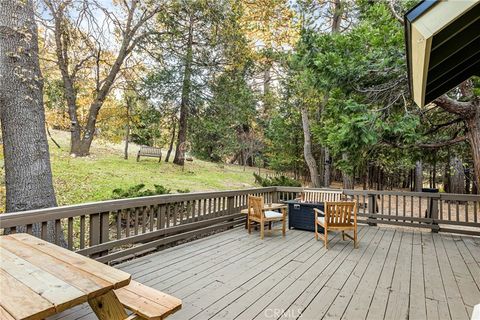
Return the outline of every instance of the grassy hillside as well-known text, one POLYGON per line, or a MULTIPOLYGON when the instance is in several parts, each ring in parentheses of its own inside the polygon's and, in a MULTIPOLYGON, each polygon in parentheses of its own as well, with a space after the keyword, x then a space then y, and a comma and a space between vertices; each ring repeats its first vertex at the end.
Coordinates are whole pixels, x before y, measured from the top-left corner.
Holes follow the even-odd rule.
MULTIPOLYGON (((239 189, 255 186, 253 173, 255 169, 232 165, 223 165, 202 161, 196 159, 192 162, 186 162, 184 171, 178 166, 163 161, 159 164, 156 158, 142 158, 140 162, 136 163, 136 154, 139 147, 132 144, 130 148, 130 155, 128 160, 123 160, 123 145, 103 142, 99 140, 94 141, 90 156, 85 158, 73 158, 68 154, 69 140, 67 132, 52 131, 52 136, 60 144, 61 149, 57 148, 52 142, 50 146, 54 183, 59 205, 72 204, 110 199, 114 188, 125 188, 142 183, 151 188, 155 184, 163 185, 174 192, 178 189, 188 189, 192 191, 239 189)), ((0 208, 4 208, 4 173, 2 168, 1 177, 2 191, 0 208)))

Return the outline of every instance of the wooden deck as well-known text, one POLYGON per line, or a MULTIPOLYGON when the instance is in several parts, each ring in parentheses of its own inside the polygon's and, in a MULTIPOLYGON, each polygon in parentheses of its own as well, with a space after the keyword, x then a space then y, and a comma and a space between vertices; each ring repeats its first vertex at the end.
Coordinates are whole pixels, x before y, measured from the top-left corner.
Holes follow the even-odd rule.
MULTIPOLYGON (((331 241, 331 247, 328 251, 323 248, 323 242, 315 241, 311 232, 289 230, 285 239, 278 233, 261 241, 257 232, 250 235, 241 227, 127 262, 117 267, 133 275, 133 279, 175 296, 183 299, 183 309, 168 318, 181 320, 192 319, 355 319, 469 319, 474 305, 480 303, 480 238, 412 230, 362 226, 359 233, 360 241, 359 249, 354 250, 351 241, 343 241, 337 234, 331 241)), ((61 314, 53 319, 95 319, 87 304, 61 314)))

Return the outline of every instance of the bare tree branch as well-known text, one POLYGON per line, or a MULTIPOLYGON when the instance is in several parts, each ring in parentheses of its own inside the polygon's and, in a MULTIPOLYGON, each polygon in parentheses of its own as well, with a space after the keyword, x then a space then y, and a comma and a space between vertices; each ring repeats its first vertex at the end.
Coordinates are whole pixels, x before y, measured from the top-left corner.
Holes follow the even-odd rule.
POLYGON ((404 24, 404 20, 398 12, 396 11, 395 6, 396 0, 389 0, 389 6, 390 10, 397 21, 399 21, 403 26, 404 24))
POLYGON ((455 100, 451 98, 446 95, 442 95, 441 97, 437 98, 434 102, 437 106, 448 112, 455 114, 463 118, 463 119, 467 119, 471 117, 475 114, 476 109, 473 101, 467 102, 463 102, 455 100))
POLYGON ((460 136, 447 141, 438 142, 429 144, 417 144, 417 146, 423 148, 436 149, 447 146, 453 145, 467 140, 467 137, 463 136, 460 136))

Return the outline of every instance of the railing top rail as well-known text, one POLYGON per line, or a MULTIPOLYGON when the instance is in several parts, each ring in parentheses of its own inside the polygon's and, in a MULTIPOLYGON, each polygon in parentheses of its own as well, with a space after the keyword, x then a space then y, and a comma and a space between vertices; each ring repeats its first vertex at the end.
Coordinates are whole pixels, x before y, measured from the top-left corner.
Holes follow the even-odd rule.
POLYGON ((41 209, 4 214, 0 214, 0 228, 6 228, 20 225, 24 225, 56 220, 56 219, 67 218, 83 215, 114 211, 131 208, 137 208, 183 201, 187 201, 223 197, 230 197, 252 193, 263 192, 276 192, 276 187, 264 187, 262 188, 254 188, 235 190, 185 193, 160 195, 125 199, 103 201, 41 209))
POLYGON ((285 192, 301 192, 305 190, 317 191, 328 191, 335 192, 342 191, 347 195, 358 195, 362 196, 375 195, 383 195, 430 198, 451 201, 480 201, 480 195, 473 195, 418 192, 392 191, 360 190, 346 190, 330 188, 319 188, 285 187, 280 186, 278 187, 272 187, 254 188, 235 190, 203 192, 196 192, 180 194, 171 194, 134 198, 104 201, 49 208, 4 214, 0 214, 0 228, 5 228, 42 222, 104 212, 109 212, 133 208, 140 208, 155 205, 165 204, 184 201, 188 201, 222 197, 230 197, 252 193, 285 192))
POLYGON ((442 194, 440 193, 417 192, 401 191, 388 191, 366 190, 344 190, 344 194, 349 195, 384 195, 397 196, 395 195, 402 196, 413 197, 434 198, 440 198, 442 194))
POLYGON ((277 186, 276 189, 277 191, 284 192, 293 192, 312 191, 342 191, 342 189, 336 188, 315 188, 295 187, 291 187, 281 186, 277 186))
POLYGON ((347 189, 325 188, 314 188, 294 187, 276 186, 277 191, 284 192, 288 192, 317 191, 329 191, 334 192, 343 191, 344 194, 349 195, 391 195, 408 196, 428 198, 441 198, 445 200, 468 201, 480 201, 480 195, 466 194, 437 193, 422 192, 400 191, 378 190, 359 190, 347 189))

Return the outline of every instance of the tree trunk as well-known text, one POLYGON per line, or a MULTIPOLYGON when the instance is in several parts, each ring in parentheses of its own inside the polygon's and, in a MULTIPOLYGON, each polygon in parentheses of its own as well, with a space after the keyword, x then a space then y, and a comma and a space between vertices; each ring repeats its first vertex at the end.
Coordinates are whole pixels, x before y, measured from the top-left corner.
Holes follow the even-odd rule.
POLYGON ((128 160, 129 141, 130 133, 130 127, 129 120, 126 125, 125 132, 125 140, 124 155, 124 159, 127 160, 128 160))
POLYGON ((471 149, 473 161, 475 177, 474 182, 477 186, 480 185, 480 111, 480 107, 477 102, 476 110, 477 110, 474 116, 466 121, 467 127, 468 129, 467 136, 471 149))
POLYGON ((429 188, 433 188, 433 181, 432 174, 432 170, 430 167, 429 172, 429 180, 428 178, 429 184, 429 188))
POLYGON ((332 33, 336 33, 340 32, 340 27, 341 25, 344 8, 344 7, 341 0, 334 0, 333 7, 332 27, 332 33))
MULTIPOLYGON (((31 0, 0 0, 0 117, 3 141, 5 168, 6 196, 6 212, 13 212, 52 207, 57 205, 53 186, 48 143, 45 128, 45 119, 43 99, 43 82, 38 59, 38 44, 37 27, 35 22, 34 5, 31 0)), ((54 232, 53 223, 48 223, 48 241, 54 241, 54 232)), ((39 236, 39 225, 33 227, 35 235, 39 236)))
POLYGON ((302 121, 304 137, 304 153, 305 161, 309 169, 312 185, 315 188, 320 187, 320 184, 318 170, 316 162, 312 154, 311 146, 311 136, 309 123, 308 116, 308 112, 306 108, 302 107, 301 109, 302 121))
MULTIPOLYGON (((354 179, 352 175, 346 172, 342 171, 342 175, 343 189, 347 189, 352 190, 354 189, 354 179)), ((347 161, 348 161, 348 155, 345 153, 343 153, 342 156, 342 160, 347 161)))
POLYGON ((188 124, 188 120, 190 105, 191 77, 192 73, 193 53, 193 15, 191 15, 190 19, 188 40, 187 43, 184 74, 182 88, 182 92, 180 110, 179 124, 179 128, 177 142, 177 146, 173 163, 184 166, 185 156, 185 150, 181 147, 185 145, 187 134, 188 124))
POLYGON ((466 169, 464 170, 465 178, 465 192, 466 194, 470 194, 471 192, 471 173, 470 169, 466 169))
POLYGON ((449 192, 451 193, 460 194, 464 194, 465 192, 465 178, 464 167, 461 160, 455 155, 456 156, 451 157, 450 162, 451 173, 450 176, 450 185, 449 192))
POLYGON ((446 161, 444 170, 443 183, 444 191, 448 193, 450 192, 450 165, 449 161, 446 161))
POLYGON ((478 187, 476 183, 477 179, 476 180, 475 173, 472 180, 472 194, 478 194, 478 187))
POLYGON ((84 138, 80 139, 76 138, 72 133, 71 138, 71 147, 70 154, 73 156, 84 157, 89 155, 92 142, 93 142, 93 134, 90 136, 85 136, 84 138))
POLYGON ((422 160, 421 162, 420 160, 416 162, 415 167, 415 176, 414 191, 417 192, 421 192, 423 187, 423 169, 422 160))
POLYGON ((131 103, 131 99, 132 98, 128 97, 126 99, 126 122, 127 120, 125 131, 125 139, 124 158, 126 160, 128 160, 128 150, 129 146, 130 130, 130 117, 131 103))
POLYGON ((330 187, 331 168, 331 164, 330 153, 328 148, 324 148, 324 187, 330 187))
POLYGON ((270 62, 266 62, 264 67, 263 84, 263 117, 266 119, 269 114, 271 107, 270 103, 271 99, 271 64, 270 62))
POLYGON ((165 162, 169 162, 169 160, 171 153, 172 152, 175 138, 176 130, 176 121, 175 117, 172 117, 173 124, 172 133, 171 139, 169 144, 169 148, 166 155, 165 162))

